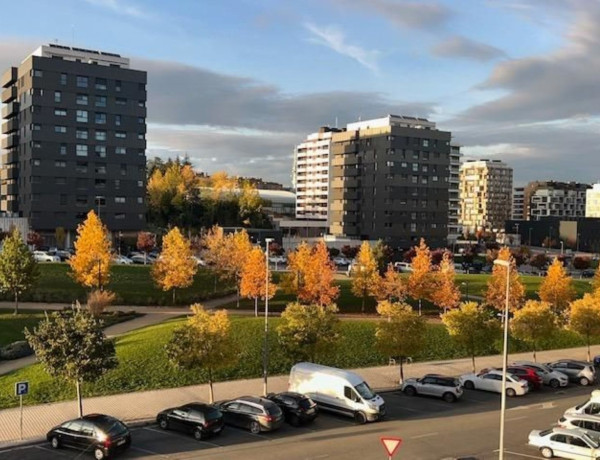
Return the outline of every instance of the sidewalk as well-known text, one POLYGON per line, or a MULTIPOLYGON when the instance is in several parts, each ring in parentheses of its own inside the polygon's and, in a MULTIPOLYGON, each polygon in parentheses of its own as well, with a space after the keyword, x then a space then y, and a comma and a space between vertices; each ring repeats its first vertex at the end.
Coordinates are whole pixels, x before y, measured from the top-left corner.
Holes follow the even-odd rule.
MULTIPOLYGON (((109 414, 127 422, 152 421, 160 410, 192 401, 206 400, 208 396, 208 386, 204 384, 179 388, 130 393, 83 399, 84 413, 100 412, 109 414)), ((24 439, 32 441, 43 439, 50 428, 64 421, 77 416, 77 406, 75 401, 24 407, 24 439)), ((470 358, 456 360, 424 362, 405 365, 404 373, 406 377, 419 376, 429 373, 456 375, 472 371, 470 358)), ((261 395, 263 386, 262 378, 215 383, 214 387, 216 400, 230 399, 243 395, 261 395)), ((399 372, 398 366, 381 366, 356 370, 371 386, 380 391, 398 386, 399 372)), ((19 440, 19 408, 0 411, 0 448, 8 446, 19 440)), ((587 348, 576 348, 538 352, 538 362, 546 362, 566 358, 585 360, 587 348)), ((276 392, 287 390, 288 375, 269 377, 269 391, 276 392)), ((477 369, 502 365, 501 355, 475 358, 477 369)), ((532 360, 532 353, 511 354, 508 360, 532 360)), ((600 354, 600 345, 592 346, 592 355, 600 354)))

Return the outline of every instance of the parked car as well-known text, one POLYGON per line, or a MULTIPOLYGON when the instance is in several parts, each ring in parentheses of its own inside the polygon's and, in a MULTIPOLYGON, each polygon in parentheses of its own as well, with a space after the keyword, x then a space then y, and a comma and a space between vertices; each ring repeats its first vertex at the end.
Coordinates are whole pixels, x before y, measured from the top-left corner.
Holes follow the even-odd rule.
POLYGON ((46 252, 37 250, 33 252, 34 259, 38 262, 60 262, 60 257, 59 257, 55 255, 51 255, 46 252))
POLYGON ((578 460, 591 459, 596 459, 600 457, 600 449, 597 441, 590 438, 586 432, 580 429, 552 428, 544 431, 536 430, 531 431, 528 438, 528 444, 539 449, 542 456, 546 458, 558 457, 578 460))
POLYGON ((222 413, 226 424, 248 429, 254 434, 258 434, 262 431, 272 431, 277 429, 284 423, 284 416, 282 411, 278 405, 268 399, 260 397, 244 396, 234 400, 221 402, 216 405, 222 413))
POLYGON ((484 274, 488 274, 492 273, 492 267, 489 265, 485 265, 480 269, 480 273, 484 274))
POLYGON ((197 266, 206 267, 206 262, 202 259, 201 258, 196 256, 192 256, 192 258, 196 264, 197 266))
POLYGON ((543 382, 542 377, 533 369, 526 366, 513 366, 507 366, 507 372, 519 378, 528 382, 530 389, 538 390, 541 389, 543 382))
POLYGON ((336 266, 345 266, 350 265, 351 261, 348 259, 342 256, 338 256, 334 258, 333 257, 333 261, 336 266))
POLYGON ((553 369, 561 372, 568 376, 569 380, 581 384, 582 386, 586 386, 595 381, 595 371, 592 364, 584 361, 570 360, 566 359, 557 361, 551 363, 547 363, 548 366, 553 369))
POLYGON ((283 256, 273 256, 269 257, 269 262, 272 264, 285 264, 287 263, 287 259, 283 256))
POLYGON ((461 385, 457 378, 433 374, 428 374, 421 378, 409 378, 404 381, 400 388, 407 396, 422 395, 433 396, 441 398, 448 402, 454 402, 462 396, 463 392, 461 385))
POLYGON ((600 421, 600 390, 595 390, 591 392, 590 399, 583 403, 576 406, 570 408, 565 411, 565 415, 570 414, 568 415, 583 414, 592 415, 598 417, 600 421))
POLYGON ((165 430, 169 429, 192 433, 195 439, 200 440, 204 439, 212 435, 218 435, 223 431, 224 421, 223 415, 219 409, 214 406, 201 403, 190 403, 182 406, 166 409, 160 412, 156 418, 158 425, 165 430))
POLYGON ((65 422, 51 429, 46 436, 53 449, 64 447, 73 447, 81 450, 93 452, 95 459, 102 460, 127 449, 131 443, 131 436, 129 430, 125 424, 117 419, 107 415, 99 414, 90 414, 83 417, 65 422))
POLYGON ((546 365, 540 363, 536 363, 528 361, 516 361, 512 365, 523 366, 534 369, 537 373, 538 372, 544 384, 554 388, 564 387, 568 385, 568 379, 567 375, 563 373, 553 369, 546 365))
POLYGON ((394 265, 394 267, 397 271, 402 272, 412 272, 412 267, 410 263, 404 262, 395 262, 394 265))
POLYGON ((594 439, 600 439, 600 419, 598 416, 583 414, 564 414, 558 421, 558 426, 562 428, 571 429, 576 429, 578 428, 584 430, 588 435, 594 439))
POLYGON ((54 256, 57 256, 61 262, 64 262, 68 260, 72 255, 69 251, 65 250, 50 250, 52 251, 47 251, 47 254, 54 256))
MULTIPOLYGON (((477 374, 473 373, 463 375, 458 378, 465 389, 474 389, 502 393, 502 371, 490 370, 490 371, 477 374)), ((527 382, 511 374, 507 373, 506 378, 506 395, 511 397, 525 395, 529 390, 529 386, 527 382)))
POLYGON ((113 261, 115 264, 124 265, 129 265, 133 264, 133 261, 127 257, 122 255, 115 255, 114 259, 113 257, 113 261))
POLYGON ((302 394, 288 391, 276 394, 272 393, 266 396, 280 407, 284 414, 285 420, 293 426, 298 426, 303 423, 307 423, 312 421, 318 416, 318 409, 316 403, 306 396, 302 394))
POLYGON ((586 269, 581 271, 581 277, 584 278, 593 278, 595 274, 595 271, 590 269, 586 269))
POLYGON ((146 257, 144 254, 134 254, 129 257, 135 265, 136 264, 150 264, 154 263, 156 259, 150 256, 149 253, 146 257))

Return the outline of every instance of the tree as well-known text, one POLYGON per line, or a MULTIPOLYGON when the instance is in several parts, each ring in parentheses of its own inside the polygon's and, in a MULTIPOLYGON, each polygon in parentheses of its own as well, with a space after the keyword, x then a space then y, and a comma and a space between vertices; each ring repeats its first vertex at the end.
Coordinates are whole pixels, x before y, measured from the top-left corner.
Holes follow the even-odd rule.
POLYGON ((149 232, 144 232, 142 231, 138 233, 137 238, 136 246, 138 250, 142 251, 144 254, 144 266, 147 262, 147 254, 156 248, 156 240, 155 235, 149 232))
MULTIPOLYGON (((494 264, 492 274, 487 284, 486 299, 486 303, 499 311, 504 311, 506 299, 506 267, 494 264)), ((509 300, 509 307, 510 311, 514 311, 521 307, 524 299, 525 290, 522 284, 514 262, 511 257, 509 247, 502 247, 498 254, 498 260, 510 261, 509 300)))
POLYGON ((248 233, 244 230, 233 233, 226 234, 223 240, 222 253, 223 260, 222 263, 222 274, 223 278, 235 282, 237 298, 237 306, 239 309, 240 287, 243 267, 252 248, 248 233))
POLYGON ((368 242, 364 240, 356 257, 356 262, 351 274, 351 290, 354 295, 362 299, 361 312, 365 313, 365 302, 367 297, 374 297, 378 295, 378 290, 380 278, 375 258, 368 242))
POLYGON ((106 338, 102 328, 102 323, 97 320, 88 312, 84 310, 78 305, 70 310, 53 312, 44 319, 31 331, 25 328, 25 336, 42 366, 51 376, 73 381, 76 385, 79 417, 83 415, 81 383, 95 381, 108 371, 117 366, 117 359, 113 341, 106 338))
POLYGON ((595 271, 594 276, 591 282, 593 291, 595 293, 599 293, 600 291, 600 264, 599 264, 595 271))
POLYGON ((569 328, 575 332, 581 335, 585 338, 587 346, 587 360, 591 362, 590 346, 591 338, 600 335, 600 304, 597 298, 589 294, 585 294, 583 298, 573 301, 570 305, 569 328))
POLYGON ((241 221, 245 226, 254 227, 258 227, 265 226, 263 220, 263 210, 264 200, 259 195, 257 188, 250 181, 244 180, 241 185, 238 199, 239 213, 241 221))
POLYGON ((568 276, 562 263, 556 258, 548 269, 546 276, 541 284, 539 291, 539 296, 541 300, 550 304, 555 314, 559 315, 566 310, 570 301, 572 301, 575 295, 575 291, 572 285, 572 278, 568 276))
POLYGON ((536 254, 530 258, 529 263, 532 266, 536 268, 541 269, 546 266, 548 262, 548 258, 545 254, 541 253, 536 254))
POLYGON ((463 302, 458 308, 450 310, 442 315, 442 322, 446 327, 449 334, 454 341, 465 349, 471 357, 472 361, 472 371, 475 372, 475 356, 483 352, 488 349, 494 337, 499 331, 499 323, 489 313, 475 302, 463 302))
POLYGON ((72 271, 71 276, 79 283, 87 287, 93 287, 101 289, 109 283, 110 275, 111 251, 111 242, 106 228, 92 209, 87 215, 86 221, 78 225, 77 232, 77 237, 74 244, 75 250, 75 254, 67 261, 72 271))
POLYGON ((307 243, 303 241, 297 246, 296 250, 289 253, 288 258, 288 272, 283 277, 282 287, 286 293, 292 294, 296 294, 298 300, 300 297, 300 293, 304 289, 306 274, 310 264, 311 250, 307 243))
POLYGON ((359 246, 354 246, 344 245, 341 249, 341 253, 342 253, 344 257, 351 260, 355 258, 358 253, 359 249, 359 246))
MULTIPOLYGON (((250 252, 243 267, 242 271, 240 287, 240 294, 245 297, 254 299, 255 305, 255 316, 258 316, 258 298, 265 298, 266 290, 266 276, 267 276, 265 255, 260 248, 253 248, 250 252)), ((271 272, 269 270, 269 299, 274 296, 277 288, 272 281, 271 272)))
POLYGON ((15 301, 14 314, 19 314, 19 296, 31 287, 35 282, 39 275, 38 266, 32 254, 23 241, 20 233, 17 229, 13 229, 12 233, 3 241, 3 247, 0 253, 0 291, 11 293, 15 301))
POLYGON ((520 310, 515 311, 514 315, 511 321, 511 328, 512 332, 515 337, 528 343, 533 347, 533 359, 537 362, 536 355, 537 346, 543 338, 550 337, 555 332, 557 327, 556 320, 557 319, 548 302, 532 300, 528 300, 520 310))
POLYGON ((331 350, 336 344, 339 339, 339 320, 336 315, 338 309, 334 304, 325 306, 313 305, 302 305, 298 303, 289 303, 281 316, 281 321, 277 327, 278 340, 281 346, 288 356, 296 361, 307 361, 314 362, 323 352, 331 350))
POLYGON ((395 301, 400 302, 404 302, 406 295, 406 285, 402 277, 394 268, 393 264, 388 264, 388 267, 383 277, 381 278, 377 298, 379 300, 387 300, 391 302, 395 301))
POLYGON ((585 257, 577 256, 575 258, 574 256, 572 263, 573 267, 577 270, 584 270, 589 268, 591 264, 591 261, 589 257, 585 257))
POLYGON ((416 248, 414 247, 412 247, 406 251, 402 254, 402 259, 403 257, 404 262, 408 263, 412 263, 412 261, 416 255, 416 248))
POLYGON ((461 294, 459 289, 455 282, 455 275, 454 264, 449 252, 445 251, 442 257, 439 270, 434 274, 433 287, 431 295, 431 301, 445 312, 448 309, 455 308, 460 302, 461 298, 461 294))
POLYGON ((378 303, 377 312, 385 318, 378 322, 376 328, 376 348, 385 356, 395 358, 399 360, 400 372, 400 383, 404 381, 403 367, 403 363, 405 359, 420 351, 424 345, 427 325, 424 318, 417 315, 412 309, 410 305, 403 303, 391 303, 387 301, 382 301, 378 303))
POLYGON ((372 250, 375 260, 377 265, 378 273, 382 275, 385 271, 392 258, 393 254, 393 250, 380 239, 376 243, 372 250))
POLYGON ((418 301, 418 305, 419 315, 421 315, 421 304, 423 299, 428 299, 431 297, 433 286, 431 259, 430 251, 422 237, 419 246, 415 248, 415 255, 411 263, 412 270, 408 280, 408 290, 410 297, 418 301))
POLYGON ((64 248, 65 243, 66 239, 66 232, 64 228, 65 227, 57 227, 55 230, 55 237, 56 243, 58 248, 64 248))
POLYGON ((192 256, 192 250, 189 241, 183 236, 178 228, 174 227, 163 239, 163 244, 160 256, 152 267, 152 275, 156 284, 164 291, 172 290, 173 302, 175 305, 175 289, 188 287, 193 284, 194 277, 197 271, 197 266, 192 256))
POLYGON ((303 303, 323 306, 332 304, 339 295, 339 286, 334 284, 334 280, 336 269, 334 264, 330 259, 326 244, 322 239, 311 249, 311 255, 305 267, 304 280, 303 286, 298 293, 298 297, 303 303))
POLYGON ((433 251, 431 251, 431 262, 432 266, 436 267, 440 265, 442 262, 444 255, 447 254, 450 258, 451 262, 453 262, 453 257, 451 252, 447 250, 443 249, 437 249, 433 251))
POLYGON ((27 238, 27 244, 30 246, 34 248, 34 250, 38 250, 44 243, 44 241, 41 235, 34 231, 32 231, 28 233, 27 238))
POLYGON ((215 225, 203 236, 201 245, 205 248, 203 255, 205 261, 213 270, 215 274, 214 281, 214 290, 216 293, 217 285, 217 279, 225 277, 225 260, 223 256, 225 242, 224 241, 224 233, 222 228, 216 225, 215 225))
POLYGON ((206 311, 201 304, 195 304, 190 307, 192 312, 185 324, 175 329, 171 338, 165 346, 167 357, 177 368, 189 370, 198 369, 206 369, 209 387, 209 403, 214 403, 213 382, 213 376, 215 371, 233 366, 238 361, 238 351, 231 335, 231 324, 226 310, 219 310, 212 312, 206 311))

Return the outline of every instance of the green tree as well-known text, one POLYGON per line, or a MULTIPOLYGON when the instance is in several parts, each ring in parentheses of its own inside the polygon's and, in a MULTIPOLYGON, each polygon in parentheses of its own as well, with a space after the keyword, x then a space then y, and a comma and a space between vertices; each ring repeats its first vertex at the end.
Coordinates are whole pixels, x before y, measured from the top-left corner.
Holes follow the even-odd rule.
POLYGON ((95 381, 109 370, 117 367, 117 360, 113 341, 106 338, 102 328, 102 323, 94 318, 91 314, 83 309, 78 305, 70 310, 52 312, 31 331, 25 328, 25 336, 42 366, 52 377, 62 378, 75 383, 77 392, 79 418, 83 415, 83 410, 81 388, 82 383, 95 381))
POLYGON ((33 255, 28 249, 21 236, 18 230, 14 229, 10 235, 3 240, 3 247, 0 253, 0 291, 11 293, 15 301, 14 312, 15 315, 19 313, 19 296, 31 287, 35 282, 39 275, 38 267, 33 255))
POLYGON ((591 361, 590 345, 592 337, 600 336, 600 304, 596 296, 585 294, 583 298, 571 302, 570 307, 569 323, 568 324, 570 329, 584 337, 587 345, 587 360, 591 361))
POLYGON ((414 312, 411 306, 405 303, 393 303, 386 301, 378 302, 377 311, 381 316, 385 318, 378 322, 376 328, 376 347, 383 355, 397 359, 399 361, 400 383, 404 381, 403 364, 406 358, 411 356, 421 350, 425 343, 425 338, 427 326, 425 319, 414 312))
POLYGON ((380 279, 376 261, 368 241, 362 243, 356 258, 356 262, 352 270, 351 277, 352 277, 351 290, 354 295, 362 299, 361 312, 364 313, 365 309, 365 302, 367 297, 377 297, 380 283, 380 279))
POLYGON ((279 343, 289 357, 297 361, 308 361, 313 362, 325 351, 331 350, 339 340, 339 320, 336 315, 338 310, 335 305, 320 306, 316 305, 302 305, 298 303, 289 303, 282 314, 280 323, 277 327, 279 343))
POLYGON ((64 246, 66 238, 66 232, 64 228, 65 227, 57 227, 55 230, 55 235, 56 243, 58 248, 64 248, 64 246))
POLYGON ((206 311, 201 304, 193 304, 191 308, 192 314, 187 320, 185 324, 175 329, 171 338, 166 346, 166 353, 170 361, 178 368, 189 370, 194 369, 205 369, 208 375, 209 391, 209 403, 214 403, 213 382, 213 375, 215 371, 234 366, 238 359, 238 352, 231 335, 231 324, 226 310, 220 310, 212 312, 206 311))
POLYGON ((380 275, 383 275, 386 269, 392 258, 393 254, 393 250, 380 239, 379 239, 374 246, 372 250, 377 266, 378 271, 380 275))
POLYGON ((513 318, 510 322, 512 332, 515 337, 528 343, 533 347, 533 360, 537 361, 536 353, 537 347, 541 339, 551 337, 557 328, 556 322, 557 318, 551 308, 549 303, 544 301, 528 300, 521 309, 514 312, 513 318))

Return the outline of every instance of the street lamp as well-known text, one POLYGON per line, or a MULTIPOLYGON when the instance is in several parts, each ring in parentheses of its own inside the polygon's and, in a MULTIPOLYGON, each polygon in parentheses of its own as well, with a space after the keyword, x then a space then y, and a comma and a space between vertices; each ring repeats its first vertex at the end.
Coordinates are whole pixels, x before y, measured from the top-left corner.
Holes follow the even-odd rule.
POLYGON ((266 277, 265 306, 264 329, 264 338, 263 361, 263 394, 266 398, 267 394, 268 370, 268 311, 269 289, 269 246, 273 239, 274 238, 265 238, 265 248, 266 270, 266 277))
POLYGON ((510 261, 496 259, 493 264, 502 266, 506 268, 506 298, 504 316, 504 332, 503 355, 502 389, 501 400, 500 436, 499 443, 499 460, 504 460, 504 432, 506 403, 506 384, 508 349, 508 322, 509 300, 510 266, 510 261))
POLYGON ((469 302, 469 294, 468 281, 465 281, 461 283, 461 286, 465 286, 466 288, 466 301, 469 302))
POLYGON ((564 243, 561 239, 560 243, 561 247, 561 255, 563 255, 564 247, 564 243))

